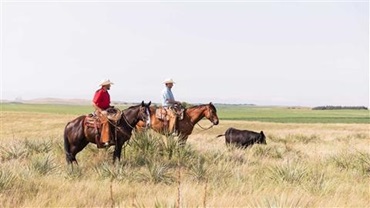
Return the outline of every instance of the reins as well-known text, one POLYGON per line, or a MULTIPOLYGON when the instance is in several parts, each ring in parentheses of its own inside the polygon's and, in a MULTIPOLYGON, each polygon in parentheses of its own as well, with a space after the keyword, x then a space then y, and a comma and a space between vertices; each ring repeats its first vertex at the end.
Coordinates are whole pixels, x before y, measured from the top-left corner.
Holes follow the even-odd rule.
POLYGON ((213 127, 214 125, 213 123, 210 127, 206 128, 202 127, 199 123, 199 121, 197 124, 201 129, 206 130, 207 130, 213 127))

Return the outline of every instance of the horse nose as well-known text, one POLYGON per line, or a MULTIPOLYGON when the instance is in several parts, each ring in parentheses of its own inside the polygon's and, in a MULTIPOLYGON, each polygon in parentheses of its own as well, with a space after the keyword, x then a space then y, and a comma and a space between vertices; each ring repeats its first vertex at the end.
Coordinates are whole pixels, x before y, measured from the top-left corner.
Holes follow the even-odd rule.
POLYGON ((214 121, 214 125, 218 125, 219 124, 219 120, 217 119, 218 120, 214 121))

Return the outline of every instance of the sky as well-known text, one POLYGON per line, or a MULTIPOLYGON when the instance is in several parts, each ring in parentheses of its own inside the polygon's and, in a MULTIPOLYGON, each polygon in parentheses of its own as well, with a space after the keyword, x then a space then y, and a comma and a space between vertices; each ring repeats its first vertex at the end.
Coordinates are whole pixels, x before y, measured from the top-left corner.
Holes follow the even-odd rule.
POLYGON ((176 100, 191 103, 216 103, 303 106, 337 105, 346 106, 369 106, 369 1, 235 1, 231 2, 221 1, 98 1, 14 1, 1 0, 1 100, 48 98, 79 99, 92 99, 101 79, 110 79, 114 84, 109 91, 112 101, 134 102, 149 101, 159 103, 164 80, 171 77, 176 83, 172 89, 176 100))

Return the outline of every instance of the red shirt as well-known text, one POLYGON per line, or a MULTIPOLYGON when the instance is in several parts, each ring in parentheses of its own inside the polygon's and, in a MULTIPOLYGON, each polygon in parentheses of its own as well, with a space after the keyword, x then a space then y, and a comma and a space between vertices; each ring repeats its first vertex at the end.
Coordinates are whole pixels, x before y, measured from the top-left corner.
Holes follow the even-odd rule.
POLYGON ((103 88, 100 89, 96 91, 94 96, 93 101, 97 106, 103 110, 106 110, 110 105, 110 96, 108 92, 108 91, 103 88))

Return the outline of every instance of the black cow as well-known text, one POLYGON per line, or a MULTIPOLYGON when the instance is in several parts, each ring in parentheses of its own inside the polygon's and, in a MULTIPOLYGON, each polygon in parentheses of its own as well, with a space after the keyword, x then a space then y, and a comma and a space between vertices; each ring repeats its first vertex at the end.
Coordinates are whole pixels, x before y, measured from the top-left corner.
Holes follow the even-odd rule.
POLYGON ((225 136, 225 141, 227 145, 229 144, 233 144, 239 147, 246 147, 255 143, 264 144, 266 144, 266 138, 262 130, 260 133, 259 133, 247 130, 239 130, 234 128, 230 128, 226 130, 225 134, 218 135, 216 138, 220 137, 225 136))

